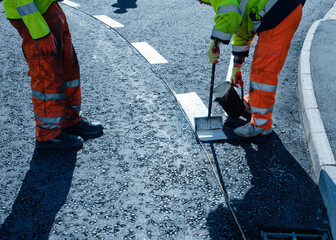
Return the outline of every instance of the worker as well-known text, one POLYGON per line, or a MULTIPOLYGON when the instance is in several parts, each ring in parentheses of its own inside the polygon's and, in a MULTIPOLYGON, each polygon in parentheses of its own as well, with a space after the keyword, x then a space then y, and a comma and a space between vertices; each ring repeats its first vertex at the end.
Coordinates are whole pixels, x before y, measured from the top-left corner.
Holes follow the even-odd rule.
POLYGON ((208 58, 211 63, 217 63, 219 58, 220 50, 220 44, 229 44, 232 37, 233 68, 231 70, 231 81, 235 87, 242 84, 242 80, 241 67, 249 53, 251 43, 254 39, 255 35, 258 35, 258 40, 255 48, 251 65, 249 93, 244 96, 244 101, 252 115, 250 122, 240 127, 234 129, 234 133, 239 136, 247 138, 254 137, 258 135, 269 135, 272 131, 272 114, 275 101, 275 97, 278 81, 278 76, 283 66, 286 59, 292 38, 298 27, 302 17, 302 10, 305 0, 197 0, 202 4, 206 4, 213 7, 216 14, 214 18, 215 24, 212 31, 211 37, 212 41, 208 53, 208 58), (217 52, 214 47, 216 41, 217 47, 217 52))
POLYGON ((36 140, 35 145, 37 149, 47 149, 51 148, 62 149, 77 147, 83 146, 83 136, 95 136, 101 134, 103 130, 102 124, 98 122, 90 122, 82 117, 80 109, 81 105, 80 72, 77 56, 72 44, 71 36, 65 14, 58 4, 56 0, 3 0, 3 4, 6 16, 19 33, 22 39, 22 49, 29 68, 28 74, 31 78, 32 101, 36 124, 36 140))

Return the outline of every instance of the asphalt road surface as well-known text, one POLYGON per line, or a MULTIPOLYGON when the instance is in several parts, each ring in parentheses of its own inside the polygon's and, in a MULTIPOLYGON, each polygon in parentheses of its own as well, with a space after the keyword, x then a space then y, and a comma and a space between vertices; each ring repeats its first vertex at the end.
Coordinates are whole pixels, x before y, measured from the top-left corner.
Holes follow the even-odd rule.
MULTIPOLYGON (((87 140, 83 149, 76 151, 35 151, 34 146, 34 126, 27 67, 22 55, 19 36, 5 19, 2 3, 0 7, 1 18, 0 25, 0 98, 2 103, 0 117, 1 134, 0 139, 0 225, 0 239, 151 239, 241 239, 235 223, 228 209, 213 172, 189 125, 171 92, 163 81, 176 93, 196 92, 205 103, 207 102, 211 68, 206 56, 214 13, 211 8, 199 5, 196 1, 99 1, 91 2, 75 0, 80 6, 73 8, 62 5, 67 15, 75 47, 81 64, 83 101, 83 112, 90 119, 100 120, 105 126, 104 135, 99 138, 87 140), (166 59, 168 63, 151 66, 129 43, 147 42, 166 59), (114 30, 92 17, 94 15, 107 15, 125 26, 114 30), (154 66, 160 76, 152 70, 154 66)), ((276 104, 274 112, 274 133, 266 137, 256 138, 251 141, 230 140, 205 146, 221 182, 233 206, 238 219, 249 239, 257 239, 260 229, 272 228, 321 229, 329 228, 325 209, 315 181, 300 118, 297 84, 297 65, 302 44, 307 30, 314 21, 324 16, 334 2, 328 1, 307 1, 302 22, 293 40, 287 61, 280 75, 276 104)), ((222 47, 216 82, 225 79, 230 53, 229 47, 222 47)), ((243 76, 247 79, 251 56, 243 67, 243 76)), ((223 114, 222 110, 215 105, 214 114, 223 114)), ((228 135, 233 130, 227 126, 228 135)))

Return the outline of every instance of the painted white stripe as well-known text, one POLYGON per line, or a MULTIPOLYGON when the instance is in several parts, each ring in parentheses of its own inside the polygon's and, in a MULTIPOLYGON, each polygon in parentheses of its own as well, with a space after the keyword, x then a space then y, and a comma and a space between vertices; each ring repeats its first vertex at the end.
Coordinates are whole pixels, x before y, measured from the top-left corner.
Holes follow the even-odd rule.
POLYGON ((331 19, 336 19, 336 13, 335 6, 333 10, 333 11, 330 17, 328 18, 331 19))
POLYGON ((193 127, 195 127, 194 120, 195 117, 206 117, 208 114, 208 110, 201 99, 200 98, 195 92, 189 92, 191 93, 177 94, 176 93, 176 97, 184 111, 188 117, 189 120, 193 127))
POLYGON ((117 28, 124 27, 124 25, 116 21, 105 15, 95 15, 93 16, 109 26, 113 28, 117 28))
MULTIPOLYGON (((208 110, 201 99, 200 98, 195 92, 189 92, 191 93, 177 94, 176 93, 176 97, 186 115, 187 115, 189 121, 194 129, 195 129, 195 123, 194 119, 197 118, 207 117, 208 115, 208 110)), ((199 129, 197 132, 199 139, 203 142, 228 139, 227 138, 227 137, 221 128, 220 129, 210 130, 205 130, 201 131, 199 129)))
POLYGON ((152 47, 146 42, 136 42, 131 44, 147 59, 149 63, 154 64, 168 63, 166 59, 162 56, 152 47))
POLYGON ((330 19, 336 19, 336 10, 330 17, 330 19))
POLYGON ((69 0, 64 0, 61 2, 69 6, 74 7, 79 7, 80 5, 76 3, 69 0))

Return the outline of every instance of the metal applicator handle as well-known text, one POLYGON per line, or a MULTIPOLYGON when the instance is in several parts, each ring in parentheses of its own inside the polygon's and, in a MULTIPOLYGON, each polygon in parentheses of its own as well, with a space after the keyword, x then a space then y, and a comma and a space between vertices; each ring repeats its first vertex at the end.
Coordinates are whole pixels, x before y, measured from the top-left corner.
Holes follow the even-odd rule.
MULTIPOLYGON (((213 63, 212 66, 212 72, 211 76, 210 91, 209 102, 208 115, 209 120, 211 116, 212 104, 213 95, 214 83, 215 73, 216 63, 213 63)), ((217 38, 216 40, 215 38, 214 47, 214 51, 217 52, 218 48, 217 46, 218 42, 217 38)))

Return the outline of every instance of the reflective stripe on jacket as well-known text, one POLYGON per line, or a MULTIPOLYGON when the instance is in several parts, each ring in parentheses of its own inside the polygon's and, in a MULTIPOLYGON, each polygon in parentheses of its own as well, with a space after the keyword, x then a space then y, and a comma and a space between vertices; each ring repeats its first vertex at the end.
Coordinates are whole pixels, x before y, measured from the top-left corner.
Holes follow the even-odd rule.
POLYGON ((259 29, 267 30, 271 29, 267 25, 274 27, 277 25, 293 11, 299 4, 304 2, 304 0, 209 0, 216 13, 214 18, 215 24, 211 36, 212 39, 218 39, 225 44, 229 44, 231 37, 233 38, 232 45, 233 54, 242 57, 248 56, 250 45, 256 34, 260 32, 259 29), (264 17, 267 21, 263 21, 264 17), (285 7, 286 11, 283 10, 285 7))
POLYGON ((32 38, 37 39, 42 38, 50 33, 49 27, 48 26, 42 15, 46 12, 51 4, 57 0, 3 0, 3 4, 6 16, 9 19, 22 19, 27 27, 32 38))

